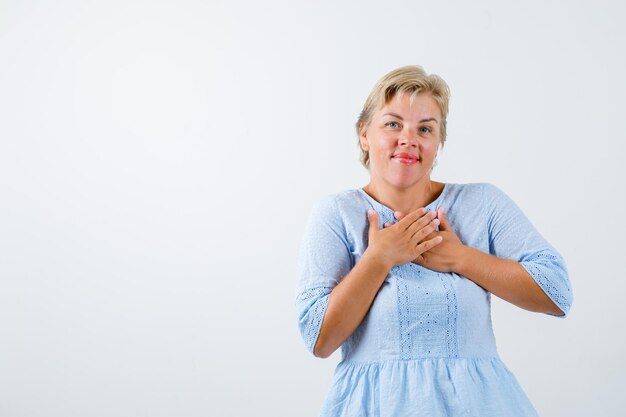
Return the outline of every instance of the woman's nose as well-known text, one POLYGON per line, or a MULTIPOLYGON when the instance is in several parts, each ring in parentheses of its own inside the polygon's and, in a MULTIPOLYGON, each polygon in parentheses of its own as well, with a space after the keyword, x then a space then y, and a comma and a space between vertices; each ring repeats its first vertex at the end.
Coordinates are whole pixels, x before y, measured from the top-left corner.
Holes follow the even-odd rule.
POLYGON ((405 130, 400 133, 399 141, 401 145, 412 146, 417 146, 418 141, 417 138, 417 134, 409 130, 405 130))

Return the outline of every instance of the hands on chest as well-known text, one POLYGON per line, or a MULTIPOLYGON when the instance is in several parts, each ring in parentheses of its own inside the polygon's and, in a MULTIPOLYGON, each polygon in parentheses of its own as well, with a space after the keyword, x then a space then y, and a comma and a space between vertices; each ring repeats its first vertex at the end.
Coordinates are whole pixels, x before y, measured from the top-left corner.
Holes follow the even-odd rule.
MULTIPOLYGON (((445 207, 439 207, 436 212, 436 217, 439 221, 439 231, 435 231, 426 237, 428 239, 438 236, 442 237, 441 243, 417 257, 413 262, 429 269, 441 272, 457 272, 456 267, 463 254, 464 245, 456 234, 450 223, 445 211, 445 207)), ((398 215, 397 220, 403 218, 403 213, 397 212, 398 215)))
MULTIPOLYGON (((464 253, 465 246, 455 233, 445 213, 445 208, 441 207, 435 212, 428 212, 423 208, 409 214, 395 212, 394 216, 398 222, 393 224, 389 222, 384 224, 384 231, 398 229, 395 234, 390 234, 389 239, 395 238, 397 242, 388 242, 392 245, 397 244, 399 248, 403 245, 402 241, 405 233, 412 233, 413 241, 418 248, 420 244, 427 244, 428 249, 419 252, 411 261, 429 269, 441 272, 457 272, 457 267, 464 253), (435 230, 435 226, 439 226, 439 231, 435 230)), ((376 241, 376 231, 370 226, 370 243, 373 236, 376 241)), ((376 224, 376 222, 370 220, 371 223, 376 224)))

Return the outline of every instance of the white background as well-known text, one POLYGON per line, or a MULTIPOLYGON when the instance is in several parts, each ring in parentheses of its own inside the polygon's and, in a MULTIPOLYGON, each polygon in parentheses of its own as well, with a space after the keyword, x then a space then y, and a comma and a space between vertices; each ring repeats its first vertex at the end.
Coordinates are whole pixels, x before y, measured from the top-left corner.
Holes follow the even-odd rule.
POLYGON ((400 65, 419 64, 446 79, 452 92, 448 139, 432 178, 444 182, 493 182, 511 196, 568 263, 575 298, 570 317, 564 320, 523 311, 494 298, 493 318, 500 353, 542 416, 611 416, 623 413, 625 271, 625 177, 626 9, 622 1, 387 1, 282 1, 0 1, 0 417, 143 416, 316 416, 340 354, 323 361, 308 354, 298 332, 294 306, 296 255, 310 206, 324 195, 365 185, 369 176, 360 165, 353 125, 369 90, 381 76, 400 65))

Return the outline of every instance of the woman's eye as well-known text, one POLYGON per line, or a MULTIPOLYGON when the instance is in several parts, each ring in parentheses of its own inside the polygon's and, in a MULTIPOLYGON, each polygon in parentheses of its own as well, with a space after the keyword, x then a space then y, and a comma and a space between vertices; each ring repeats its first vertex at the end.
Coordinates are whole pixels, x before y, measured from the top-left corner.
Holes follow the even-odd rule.
POLYGON ((432 129, 428 127, 422 127, 419 129, 421 133, 428 133, 432 132, 432 129))
POLYGON ((389 122, 385 124, 388 127, 393 128, 397 128, 399 127, 399 123, 397 122, 389 122))

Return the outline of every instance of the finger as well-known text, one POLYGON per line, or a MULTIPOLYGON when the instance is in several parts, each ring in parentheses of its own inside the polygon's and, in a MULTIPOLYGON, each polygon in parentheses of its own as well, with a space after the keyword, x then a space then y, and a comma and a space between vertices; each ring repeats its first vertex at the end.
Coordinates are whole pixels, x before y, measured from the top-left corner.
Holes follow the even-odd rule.
POLYGON ((415 256, 416 258, 420 257, 423 253, 433 248, 442 242, 443 239, 442 236, 437 236, 432 239, 427 240, 421 243, 416 246, 416 251, 415 256))
POLYGON ((378 215, 376 211, 372 209, 368 209, 367 215, 369 223, 369 234, 371 237, 371 234, 377 232, 379 229, 379 220, 378 215))
MULTIPOLYGON (((416 244, 425 240, 428 239, 429 236, 434 237, 434 233, 436 232, 436 228, 439 224, 439 221, 436 217, 429 222, 425 224, 424 223, 428 219, 421 219, 415 223, 415 227, 411 226, 411 238, 416 244), (419 227, 422 223, 424 227, 419 227)), ((423 216, 427 218, 430 216, 423 216)))
POLYGON ((440 221, 440 226, 439 228, 441 231, 452 230, 451 225, 450 227, 449 221, 446 214, 445 213, 445 209, 442 205, 437 211, 437 216, 440 221))
POLYGON ((428 240, 435 238, 435 237, 440 235, 439 232, 435 231, 433 231, 422 238, 422 242, 428 240))
MULTIPOLYGON (((418 232, 422 229, 430 225, 436 218, 436 212, 426 212, 422 217, 415 221, 407 228, 410 233, 411 238, 418 232)), ((434 226, 427 234, 434 230, 434 226)))
POLYGON ((400 220, 397 224, 401 225, 401 228, 405 230, 411 226, 411 225, 419 219, 427 214, 427 212, 425 208, 419 208, 414 211, 410 213, 409 213, 400 220))
POLYGON ((406 215, 401 212, 397 211, 393 213, 396 220, 400 221, 406 215))
POLYGON ((384 228, 386 228, 392 226, 392 223, 391 222, 387 222, 384 224, 384 228))

